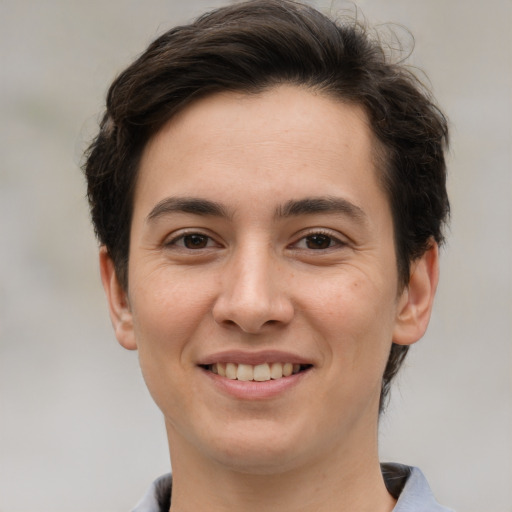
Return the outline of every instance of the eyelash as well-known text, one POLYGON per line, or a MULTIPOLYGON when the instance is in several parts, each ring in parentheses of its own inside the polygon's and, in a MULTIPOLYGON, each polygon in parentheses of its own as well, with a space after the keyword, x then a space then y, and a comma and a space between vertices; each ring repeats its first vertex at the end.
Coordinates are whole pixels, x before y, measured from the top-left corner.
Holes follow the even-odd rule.
MULTIPOLYGON (((325 251, 337 246, 345 246, 347 242, 344 242, 330 232, 319 229, 320 230, 315 230, 301 236, 297 241, 290 244, 290 248, 304 251, 325 251), (321 241, 328 242, 328 247, 298 247, 299 243, 303 241, 306 244, 314 238, 312 237, 319 237, 321 241)), ((164 244, 167 247, 178 247, 185 250, 193 251, 205 249, 209 249, 213 246, 219 246, 219 244, 209 235, 199 232, 192 231, 190 232, 182 233, 164 244), (197 237, 199 243, 201 240, 207 244, 201 247, 187 247, 185 240, 188 238, 192 239, 193 237, 197 237)))
POLYGON ((325 240, 326 238, 329 242, 328 247, 321 247, 313 248, 309 247, 297 248, 300 250, 325 251, 333 248, 334 247, 341 247, 347 244, 341 240, 330 232, 321 229, 317 229, 305 234, 295 242, 292 245, 296 247, 298 243, 304 241, 306 244, 308 239, 312 239, 314 237, 321 237, 325 240))
POLYGON ((178 247, 181 249, 195 251, 193 250, 207 249, 211 248, 211 244, 204 247, 195 248, 187 247, 185 244, 185 239, 195 237, 205 240, 208 245, 211 242, 218 246, 214 239, 210 236, 200 232, 192 231, 190 232, 182 233, 164 244, 167 247, 178 247), (178 244, 181 240, 184 244, 178 244))

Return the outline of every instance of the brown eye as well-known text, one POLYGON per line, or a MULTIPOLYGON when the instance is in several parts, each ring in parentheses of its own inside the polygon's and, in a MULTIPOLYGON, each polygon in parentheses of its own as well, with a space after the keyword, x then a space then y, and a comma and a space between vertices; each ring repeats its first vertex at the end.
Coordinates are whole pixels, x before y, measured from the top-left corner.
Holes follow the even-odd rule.
POLYGON ((309 249, 326 249, 332 246, 333 240, 330 236, 323 234, 313 234, 305 237, 306 247, 309 249))
POLYGON ((189 234, 191 235, 186 235, 182 237, 183 244, 185 248, 192 249, 202 249, 208 247, 209 237, 204 235, 198 234, 189 234))

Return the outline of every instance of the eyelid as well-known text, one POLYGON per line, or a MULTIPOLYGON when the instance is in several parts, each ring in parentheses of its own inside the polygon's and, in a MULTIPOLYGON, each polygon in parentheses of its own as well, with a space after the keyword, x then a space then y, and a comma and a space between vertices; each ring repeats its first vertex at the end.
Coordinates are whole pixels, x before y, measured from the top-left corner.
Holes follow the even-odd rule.
POLYGON ((311 228, 305 231, 298 233, 295 238, 295 241, 290 244, 290 247, 300 250, 314 251, 318 252, 325 251, 339 247, 343 247, 349 244, 348 238, 343 236, 338 232, 334 231, 324 228, 311 228), (298 243, 310 236, 314 236, 315 235, 323 235, 328 237, 332 239, 335 243, 335 245, 325 249, 320 249, 298 248, 296 247, 298 243))
MULTIPOLYGON (((185 237, 195 235, 207 238, 209 239, 209 242, 213 242, 216 247, 221 247, 221 244, 217 241, 215 237, 206 231, 208 230, 193 228, 185 228, 174 232, 170 235, 165 238, 162 244, 165 247, 177 247, 181 249, 193 251, 193 250, 197 251, 202 249, 190 249, 182 245, 178 245, 177 242, 184 239, 185 237)), ((211 248, 213 246, 207 246, 202 250, 211 248)))
MULTIPOLYGON (((293 242, 289 244, 289 248, 300 250, 315 251, 319 252, 340 247, 346 246, 350 243, 347 238, 336 231, 330 230, 326 228, 310 228, 295 234, 293 242), (320 249, 298 248, 297 245, 306 238, 315 235, 322 235, 330 238, 334 243, 334 245, 325 249, 320 249)), ((194 228, 183 228, 172 233, 165 238, 162 244, 165 247, 175 247, 193 251, 198 251, 202 248, 196 249, 190 249, 182 245, 178 245, 178 241, 183 240, 186 236, 197 235, 208 239, 208 246, 202 249, 209 249, 213 247, 223 247, 222 243, 218 241, 218 237, 211 234, 208 229, 194 228)))

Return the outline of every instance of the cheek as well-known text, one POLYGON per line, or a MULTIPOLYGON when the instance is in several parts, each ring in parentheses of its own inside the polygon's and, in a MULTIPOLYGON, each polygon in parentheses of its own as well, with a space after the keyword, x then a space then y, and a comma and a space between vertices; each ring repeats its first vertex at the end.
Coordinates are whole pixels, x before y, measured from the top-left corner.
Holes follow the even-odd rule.
POLYGON ((140 368, 148 389, 155 402, 162 411, 186 410, 190 407, 188 394, 182 391, 190 388, 190 380, 188 374, 192 365, 190 354, 196 342, 206 330, 204 326, 208 319, 210 296, 204 286, 202 290, 192 283, 169 278, 163 272, 159 275, 155 274, 142 280, 143 285, 133 288, 132 308, 134 332, 137 342, 140 368))
POLYGON ((324 321, 329 323, 337 321, 345 325, 360 325, 368 327, 376 326, 377 318, 382 319, 386 317, 392 318, 395 312, 396 294, 396 285, 385 281, 378 276, 370 276, 361 271, 341 273, 337 275, 328 276, 320 282, 316 282, 314 287, 303 287, 311 292, 304 294, 304 308, 322 317, 324 321))
POLYGON ((162 268, 150 273, 135 277, 131 303, 135 326, 143 342, 150 332, 156 337, 151 336, 151 343, 157 343, 162 335, 167 339, 166 344, 175 340, 180 340, 189 333, 193 326, 198 324, 211 303, 213 295, 212 285, 208 280, 191 278, 183 273, 172 272, 168 269, 162 268))
POLYGON ((309 306, 305 305, 303 310, 320 334, 320 343, 324 343, 335 361, 341 359, 351 368, 381 367, 385 365, 391 344, 392 334, 394 325, 396 296, 393 286, 381 281, 369 279, 363 273, 358 273, 345 279, 330 279, 311 297, 309 306))
POLYGON ((210 312, 213 293, 210 286, 204 280, 200 283, 194 280, 182 279, 167 272, 161 271, 146 276, 136 282, 143 284, 133 288, 133 299, 131 303, 133 318, 134 332, 137 343, 141 368, 151 392, 153 388, 173 379, 179 379, 184 365, 190 364, 191 359, 190 354, 201 333, 205 334, 211 322, 210 312))

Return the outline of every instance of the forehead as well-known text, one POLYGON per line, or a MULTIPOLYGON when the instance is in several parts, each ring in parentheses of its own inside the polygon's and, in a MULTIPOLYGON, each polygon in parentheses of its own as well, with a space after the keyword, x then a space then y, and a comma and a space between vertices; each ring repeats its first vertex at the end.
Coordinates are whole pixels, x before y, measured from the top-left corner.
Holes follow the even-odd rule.
POLYGON ((210 198, 222 197, 235 205, 259 197, 284 202, 292 196, 303 196, 307 192, 312 196, 340 194, 346 196, 365 194, 364 190, 375 194, 377 187, 375 157, 376 142, 363 107, 336 100, 325 94, 293 86, 280 86, 255 94, 228 92, 220 93, 197 100, 175 115, 148 143, 142 157, 135 197, 135 210, 151 208, 151 204, 140 204, 158 200, 158 196, 186 195, 191 196, 203 195, 210 198))

